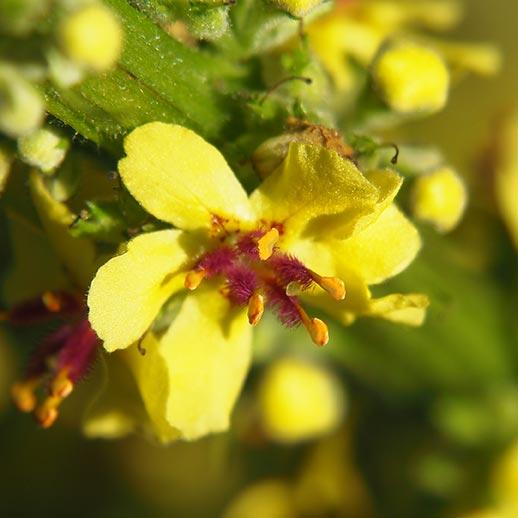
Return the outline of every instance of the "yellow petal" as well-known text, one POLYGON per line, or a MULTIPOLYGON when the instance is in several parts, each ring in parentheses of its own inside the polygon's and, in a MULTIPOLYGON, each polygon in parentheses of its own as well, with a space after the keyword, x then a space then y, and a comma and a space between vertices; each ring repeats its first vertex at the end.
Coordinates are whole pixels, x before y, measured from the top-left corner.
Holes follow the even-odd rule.
POLYGON ((35 171, 31 171, 29 182, 32 198, 43 226, 56 253, 76 284, 82 288, 86 288, 94 275, 96 255, 94 245, 86 239, 73 237, 69 232, 69 228, 75 217, 66 205, 54 199, 46 188, 42 175, 35 171))
POLYGON ((180 432, 167 421, 167 399, 169 392, 169 381, 164 361, 158 352, 160 345, 159 340, 152 332, 148 332, 142 342, 142 348, 145 352, 144 358, 136 346, 130 347, 126 352, 126 358, 133 373, 148 416, 152 426, 154 434, 159 441, 165 444, 177 439, 181 436, 180 432))
POLYGON ((213 432, 227 430, 231 411, 240 391, 249 366, 251 350, 251 327, 248 323, 245 312, 232 310, 227 300, 219 294, 217 290, 201 288, 186 297, 178 315, 160 340, 146 340, 147 354, 138 358, 139 364, 135 369, 138 384, 147 409, 153 420, 163 431, 165 423, 179 431, 184 439, 192 440, 213 432))
POLYGON ((335 256, 333 247, 339 245, 340 241, 317 242, 307 239, 299 239, 290 246, 289 252, 296 256, 308 267, 320 275, 340 278, 344 283, 346 294, 343 300, 338 301, 330 297, 329 294, 320 289, 307 293, 303 297, 309 304, 322 309, 336 318, 346 325, 352 324, 358 314, 363 314, 368 311, 371 294, 367 284, 361 276, 353 270, 349 268, 346 262, 335 256))
POLYGON ((413 326, 420 326, 424 321, 426 314, 426 309, 429 304, 428 298, 422 294, 392 294, 381 298, 371 300, 368 315, 382 318, 397 323, 413 326))
POLYGON ((191 130, 180 126, 158 122, 152 122, 139 127, 131 132, 125 139, 124 145, 127 156, 119 162, 119 170, 126 187, 145 209, 159 219, 169 222, 182 229, 210 228, 214 223, 214 216, 223 220, 240 221, 250 221, 252 217, 247 195, 219 151, 191 130))
MULTIPOLYGON (((336 276, 343 280, 346 292, 345 298, 340 301, 336 301, 320 290, 302 296, 306 302, 327 312, 345 325, 350 325, 358 316, 372 316, 408 325, 419 326, 424 321, 428 300, 426 296, 419 294, 393 294, 377 299, 373 299, 364 275, 392 275, 404 266, 410 256, 404 257, 406 252, 402 250, 391 257, 384 263, 380 252, 380 257, 373 256, 371 261, 365 255, 365 268, 359 261, 348 260, 348 256, 341 254, 341 248, 346 246, 345 242, 335 241, 317 243, 306 240, 298 240, 289 250, 298 257, 309 267, 322 275, 336 276)), ((400 212, 392 205, 386 212, 393 213, 394 210, 400 212)), ((418 246, 419 239, 416 244, 411 238, 409 246, 418 246)), ((398 219, 403 216, 393 215, 389 217, 398 219)), ((382 225, 385 215, 379 218, 382 225)), ((358 234, 362 240, 363 232, 358 234)), ((410 235, 414 232, 407 229, 410 235)), ((405 225, 410 223, 405 219, 405 225)))
POLYGON ((344 267, 353 270, 368 284, 375 284, 395 275, 403 270, 412 262, 420 248, 421 241, 418 232, 414 226, 394 204, 384 210, 376 221, 361 231, 356 233, 348 239, 331 244, 337 262, 344 262, 344 267))
POLYGON ((310 235, 323 237, 330 233, 346 235, 353 231, 355 225, 361 217, 372 212, 380 195, 378 189, 368 181, 351 161, 343 159, 335 152, 320 146, 297 143, 291 143, 285 160, 253 193, 250 199, 257 215, 265 219, 283 224, 285 232, 284 238, 292 238, 304 232, 310 235))
POLYGON ((138 236, 128 243, 126 252, 111 259, 99 269, 91 285, 88 297, 89 317, 92 326, 104 343, 105 350, 112 351, 126 347, 141 337, 153 321, 164 302, 176 291, 183 287, 183 274, 173 275, 197 255, 196 244, 181 231, 175 230, 164 230, 138 236))

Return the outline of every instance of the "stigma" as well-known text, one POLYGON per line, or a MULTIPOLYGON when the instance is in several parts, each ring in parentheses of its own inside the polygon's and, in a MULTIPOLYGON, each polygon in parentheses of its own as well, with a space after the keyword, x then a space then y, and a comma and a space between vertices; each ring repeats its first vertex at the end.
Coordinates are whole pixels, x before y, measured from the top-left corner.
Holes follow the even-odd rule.
POLYGON ((224 282, 221 292, 235 305, 247 308, 247 314, 250 325, 257 326, 267 307, 274 312, 283 325, 290 327, 301 325, 306 329, 313 342, 319 346, 327 345, 329 338, 328 326, 318 318, 309 316, 298 298, 317 286, 338 302, 346 297, 345 283, 339 278, 321 275, 305 266, 299 259, 282 251, 279 247, 281 233, 277 225, 265 230, 261 229, 246 233, 235 233, 222 240, 215 249, 205 253, 185 276, 184 285, 187 290, 196 290, 205 279, 221 278, 224 282))

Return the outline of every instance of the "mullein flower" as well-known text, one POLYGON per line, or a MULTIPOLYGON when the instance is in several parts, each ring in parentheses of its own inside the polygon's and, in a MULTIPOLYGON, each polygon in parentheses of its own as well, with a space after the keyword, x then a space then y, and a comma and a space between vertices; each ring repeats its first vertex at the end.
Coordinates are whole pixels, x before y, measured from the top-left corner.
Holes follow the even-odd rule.
POLYGON ((76 385, 89 371, 97 353, 99 342, 86 317, 84 303, 81 298, 70 293, 47 291, 40 297, 20 303, 1 315, 1 319, 15 325, 23 325, 32 324, 49 319, 61 318, 63 323, 40 343, 30 358, 24 377, 13 385, 11 393, 14 401, 21 412, 33 412, 40 425, 45 428, 50 427, 58 417, 58 409, 63 400, 70 395, 76 385), (40 387, 46 387, 46 395, 42 402, 38 404, 37 391, 40 387))
POLYGON ((228 416, 248 368, 251 336, 249 325, 258 325, 265 308, 270 308, 285 326, 303 325, 317 346, 328 342, 328 328, 322 320, 308 315, 302 301, 328 308, 343 322, 351 323, 357 315, 374 315, 415 325, 422 321, 427 300, 421 295, 393 295, 373 300, 367 284, 380 282, 405 268, 417 253, 421 242, 415 229, 392 202, 402 182, 393 171, 374 171, 364 176, 351 161, 322 146, 292 143, 282 164, 248 197, 219 152, 188 128, 157 122, 138 127, 125 140, 126 157, 118 163, 122 180, 134 197, 154 216, 177 227, 139 235, 128 243, 126 250, 100 268, 91 284, 88 300, 90 322, 108 351, 123 349, 139 341, 147 357, 132 359, 144 403, 163 427, 164 433, 191 438, 228 427, 228 416), (150 329, 164 303, 174 295, 187 294, 167 331, 161 335, 150 329))

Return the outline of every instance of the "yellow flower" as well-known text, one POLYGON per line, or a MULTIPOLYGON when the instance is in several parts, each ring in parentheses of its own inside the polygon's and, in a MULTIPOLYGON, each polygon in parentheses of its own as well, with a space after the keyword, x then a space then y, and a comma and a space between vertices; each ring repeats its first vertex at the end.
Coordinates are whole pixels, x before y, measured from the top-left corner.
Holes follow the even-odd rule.
POLYGON ((410 42, 399 42, 390 44, 379 53, 374 62, 372 71, 375 84, 381 95, 389 106, 394 110, 400 113, 433 112, 440 110, 446 105, 449 89, 449 73, 445 63, 439 54, 430 48, 410 42))
POLYGON ((123 42, 123 32, 120 22, 112 12, 101 4, 94 3, 83 7, 66 17, 63 21, 60 28, 60 38, 63 49, 69 58, 80 65, 98 72, 106 70, 112 67, 120 56, 123 42))
POLYGON ((261 381, 259 392, 259 405, 263 426, 268 436, 275 440, 283 442, 295 442, 315 438, 330 432, 339 425, 344 412, 344 399, 339 382, 329 371, 312 363, 294 358, 284 358, 272 364, 267 370, 261 381))
POLYGON ((323 147, 293 142, 283 163, 248 197, 221 154, 199 136, 185 127, 156 122, 136 128, 125 140, 126 157, 118 164, 123 182, 136 199, 154 216, 177 227, 140 235, 129 242, 125 252, 102 265, 91 284, 88 300, 90 322, 109 352, 126 348, 141 339, 147 357, 132 360, 146 408, 162 428, 164 437, 175 434, 189 439, 224 429, 248 368, 251 340, 250 325, 257 325, 265 307, 270 307, 285 325, 304 325, 315 343, 323 346, 328 340, 328 328, 321 319, 309 317, 302 305, 302 300, 331 309, 334 315, 349 324, 357 315, 374 315, 415 325, 422 321, 427 299, 416 295, 395 295, 373 300, 367 285, 378 283, 404 269, 415 256, 421 243, 414 227, 392 203, 402 181, 393 171, 374 171, 364 176, 352 162, 323 147), (186 295, 169 329, 162 335, 148 331, 164 303, 174 295, 182 296, 186 295))

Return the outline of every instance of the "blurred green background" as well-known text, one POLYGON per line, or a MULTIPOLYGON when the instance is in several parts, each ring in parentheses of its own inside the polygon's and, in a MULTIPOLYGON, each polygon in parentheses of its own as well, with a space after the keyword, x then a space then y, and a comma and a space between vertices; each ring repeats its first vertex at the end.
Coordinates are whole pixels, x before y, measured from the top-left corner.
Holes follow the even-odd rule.
MULTIPOLYGON (((518 3, 511 0, 466 0, 466 18, 454 38, 495 42, 505 58, 502 72, 494 78, 469 77, 454 88, 446 111, 402 129, 399 138, 437 143, 472 185, 472 207, 462 227, 443 241, 424 228, 426 247, 415 265, 393 282, 399 287, 430 292, 434 303, 427 325, 418 330, 401 329, 386 323, 364 321, 345 331, 333 330, 342 339, 328 353, 337 363, 336 370, 348 388, 351 409, 346 425, 352 435, 352 452, 337 454, 340 463, 348 466, 354 460, 369 489, 371 505, 363 508, 365 515, 388 517, 457 515, 464 509, 483 507, 491 498, 487 478, 495 457, 518 435, 518 346, 515 317, 518 298, 516 257, 486 190, 488 172, 482 166, 487 151, 483 143, 495 130, 495 118, 517 100, 518 84, 518 3)), ((30 418, 20 414, 8 403, 8 385, 22 365, 12 349, 28 342, 27 337, 0 335, 0 515, 5 516, 151 516, 206 517, 219 516, 236 494, 255 480, 277 477, 293 480, 300 476, 314 445, 282 446, 252 440, 236 426, 233 432, 190 444, 177 444, 164 448, 135 437, 112 442, 86 440, 79 434, 72 415, 66 415, 50 431, 39 430, 30 418)), ((360 516, 354 494, 344 510, 322 510, 308 516, 360 516)), ((236 420, 245 414, 246 398, 237 407, 236 420)), ((352 482, 343 486, 343 493, 360 491, 352 482)), ((277 342, 294 341, 279 331, 277 342)), ((259 373, 253 372, 248 383, 253 387, 259 373)))

